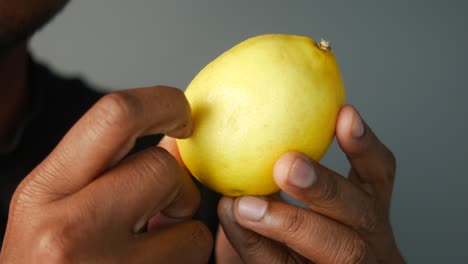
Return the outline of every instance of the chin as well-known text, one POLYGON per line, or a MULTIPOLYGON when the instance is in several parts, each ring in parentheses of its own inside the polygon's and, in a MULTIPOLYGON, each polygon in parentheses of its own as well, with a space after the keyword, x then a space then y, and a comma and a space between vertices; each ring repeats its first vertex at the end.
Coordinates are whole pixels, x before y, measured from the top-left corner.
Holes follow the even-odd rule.
POLYGON ((29 39, 35 32, 51 20, 66 4, 70 0, 0 0, 0 52, 7 50, 23 43, 29 39))

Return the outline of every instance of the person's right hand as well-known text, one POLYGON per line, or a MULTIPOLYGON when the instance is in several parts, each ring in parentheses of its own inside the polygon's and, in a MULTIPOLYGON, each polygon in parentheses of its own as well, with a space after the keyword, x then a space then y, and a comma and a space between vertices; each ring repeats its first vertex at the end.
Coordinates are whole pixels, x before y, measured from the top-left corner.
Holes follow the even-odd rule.
POLYGON ((140 136, 154 134, 166 134, 173 137, 184 138, 191 134, 191 115, 188 103, 182 92, 174 88, 155 87, 122 91, 105 96, 90 109, 73 127, 48 157, 25 178, 17 189, 11 202, 8 225, 0 257, 1 263, 73 263, 77 262, 124 263, 207 263, 213 243, 209 229, 201 223, 190 219, 199 206, 200 194, 189 177, 168 152, 159 147, 151 147, 127 159, 123 159, 140 136))

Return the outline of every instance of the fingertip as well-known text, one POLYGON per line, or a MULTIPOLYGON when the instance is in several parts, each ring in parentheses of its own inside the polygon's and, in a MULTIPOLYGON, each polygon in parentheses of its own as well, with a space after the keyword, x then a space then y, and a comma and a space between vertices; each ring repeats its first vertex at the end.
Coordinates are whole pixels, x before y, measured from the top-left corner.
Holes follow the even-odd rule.
POLYGON ((186 94, 182 92, 182 96, 184 97, 185 101, 185 106, 184 108, 186 120, 185 121, 182 125, 184 129, 182 130, 185 132, 181 138, 186 138, 190 137, 193 133, 194 128, 194 124, 192 116, 192 112, 190 103, 185 95, 186 94))
POLYGON ((352 125, 352 123, 354 116, 355 110, 353 106, 349 105, 346 105, 342 107, 340 111, 337 119, 336 132, 337 139, 340 140, 345 139, 347 135, 348 135, 352 125))
POLYGON ((184 139, 188 138, 192 135, 193 131, 193 122, 190 116, 190 114, 186 114, 187 118, 179 123, 178 125, 166 133, 168 135, 172 137, 180 139, 184 139))
POLYGON ((175 140, 175 139, 168 136, 163 136, 163 138, 159 141, 158 146, 162 147, 167 149, 168 147, 172 146, 172 144, 175 140))
POLYGON ((282 156, 275 165, 274 170, 274 177, 276 182, 282 191, 286 192, 287 194, 291 195, 295 192, 309 188, 316 181, 317 175, 315 167, 314 168, 316 162, 303 153, 297 152, 291 152, 282 156))
POLYGON ((302 154, 295 152, 288 152, 280 157, 275 163, 273 170, 273 175, 274 179, 280 188, 285 185, 290 172, 292 166, 294 162, 294 161, 299 157, 297 156, 302 154))
POLYGON ((233 214, 233 210, 234 198, 226 196, 224 196, 219 200, 217 209, 218 217, 221 219, 219 220, 226 218, 227 215, 229 219, 234 219, 233 214))
POLYGON ((191 108, 190 103, 182 90, 172 87, 161 87, 164 88, 168 88, 172 94, 172 101, 180 102, 180 105, 178 107, 179 114, 177 121, 178 121, 173 128, 170 129, 166 134, 174 138, 184 139, 190 137, 193 132, 193 121, 191 108), (179 100, 175 100, 176 97, 179 100))
POLYGON ((235 199, 233 213, 235 218, 239 223, 254 222, 261 222, 267 212, 269 203, 266 197, 260 196, 244 196, 235 199))
POLYGON ((183 160, 180 154, 177 144, 176 139, 168 136, 164 136, 162 140, 159 142, 158 146, 168 151, 177 161, 179 165, 183 168, 186 173, 190 175, 190 172, 183 161, 183 160))
POLYGON ((179 156, 179 153, 175 138, 170 137, 168 136, 164 136, 158 144, 157 146, 158 146, 165 149, 166 150, 175 157, 179 156))
POLYGON ((351 147, 353 143, 357 142, 365 135, 366 126, 359 113, 354 106, 350 105, 346 105, 342 107, 338 116, 336 128, 336 135, 338 142, 342 148, 346 150, 351 147))

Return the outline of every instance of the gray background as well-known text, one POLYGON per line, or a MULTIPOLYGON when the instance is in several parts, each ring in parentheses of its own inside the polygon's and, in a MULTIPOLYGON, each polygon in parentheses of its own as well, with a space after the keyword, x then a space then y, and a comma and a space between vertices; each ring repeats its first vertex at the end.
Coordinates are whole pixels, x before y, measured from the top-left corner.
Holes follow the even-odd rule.
MULTIPOLYGON (((309 35, 317 39, 324 37, 332 42, 347 88, 347 101, 357 106, 363 116, 379 136, 395 153, 399 163, 392 210, 392 220, 399 246, 410 263, 468 263, 468 193, 466 189, 468 177, 464 168, 468 163, 467 89, 468 5, 466 1, 395 0, 391 1, 283 1, 157 0, 149 1, 99 0, 81 0, 72 2, 54 22, 34 38, 32 47, 38 57, 52 65, 62 73, 83 75, 94 84, 107 89, 117 89, 157 84, 166 84, 184 88, 195 74, 209 61, 234 44, 256 34, 277 32, 309 35)), ((334 144, 322 162, 341 172, 345 172, 348 167, 345 158, 334 144)))

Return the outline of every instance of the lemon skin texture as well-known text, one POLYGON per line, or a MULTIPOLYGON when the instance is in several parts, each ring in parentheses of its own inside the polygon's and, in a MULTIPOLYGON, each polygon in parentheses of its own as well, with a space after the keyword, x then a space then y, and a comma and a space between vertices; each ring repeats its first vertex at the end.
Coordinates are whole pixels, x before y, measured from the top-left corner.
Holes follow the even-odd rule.
POLYGON ((194 125, 192 135, 189 139, 176 140, 182 160, 195 178, 211 189, 226 196, 267 195, 279 191, 272 174, 275 162, 283 154, 290 151, 300 151, 316 161, 320 160, 333 140, 337 115, 345 99, 345 90, 335 57, 329 46, 322 46, 309 37, 283 34, 268 34, 250 38, 238 44, 210 63, 196 75, 185 91, 186 96, 191 106, 194 125))

